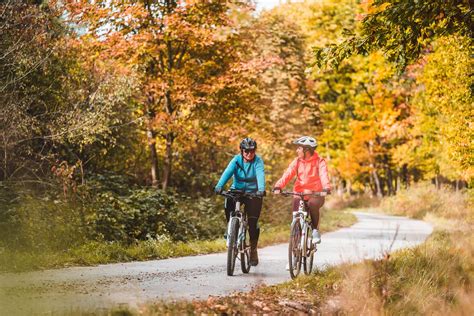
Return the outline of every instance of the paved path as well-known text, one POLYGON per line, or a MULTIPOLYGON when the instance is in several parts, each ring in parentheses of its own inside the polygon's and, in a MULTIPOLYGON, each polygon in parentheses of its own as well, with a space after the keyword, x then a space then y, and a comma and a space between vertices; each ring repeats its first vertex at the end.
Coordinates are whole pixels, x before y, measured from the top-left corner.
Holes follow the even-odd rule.
MULTIPOLYGON (((240 272, 240 265, 236 266, 236 275, 230 278, 226 274, 226 254, 223 253, 153 261, 103 265, 92 267, 79 267, 18 274, 0 274, 0 315, 25 314, 49 312, 63 313, 68 311, 87 310, 98 312, 102 309, 122 304, 134 307, 144 302, 163 299, 204 299, 211 295, 224 295, 237 291, 248 291, 254 286, 262 284, 271 285, 290 280, 289 274, 285 269, 287 258, 287 243, 259 249, 260 264, 245 275, 240 272)), ((432 233, 432 227, 425 222, 399 217, 365 213, 355 213, 359 221, 353 226, 323 235, 321 244, 315 258, 315 264, 320 267, 351 261, 359 261, 365 258, 378 258, 386 251, 415 246, 423 242, 432 233)))

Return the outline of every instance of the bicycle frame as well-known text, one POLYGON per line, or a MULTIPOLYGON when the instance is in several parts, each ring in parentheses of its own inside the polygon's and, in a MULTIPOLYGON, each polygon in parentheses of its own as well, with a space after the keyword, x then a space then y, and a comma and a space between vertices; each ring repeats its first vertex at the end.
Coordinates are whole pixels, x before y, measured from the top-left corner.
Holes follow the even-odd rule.
POLYGON ((235 261, 238 257, 240 259, 242 271, 244 273, 249 273, 250 269, 250 244, 246 241, 247 237, 248 226, 247 215, 244 208, 242 211, 242 198, 261 198, 253 193, 248 193, 240 191, 222 191, 220 194, 235 201, 235 207, 228 222, 227 229, 227 238, 226 242, 227 250, 227 276, 233 276, 235 265, 235 261))
MULTIPOLYGON (((239 229, 237 241, 237 245, 239 250, 239 254, 246 250, 240 250, 240 246, 243 241, 244 243, 246 229, 247 225, 247 218, 245 212, 241 212, 241 202, 237 198, 236 203, 235 210, 229 220, 227 228, 227 235, 230 236, 232 219, 236 219, 238 221, 239 225, 239 229)), ((226 244, 227 247, 229 247, 229 239, 227 239, 226 244)))
POLYGON ((308 196, 326 196, 328 192, 314 192, 310 193, 290 192, 281 191, 281 194, 285 196, 297 196, 300 198, 299 203, 298 210, 292 213, 293 216, 291 226, 291 231, 288 252, 290 275, 292 279, 296 278, 299 275, 302 264, 304 268, 304 273, 308 275, 311 273, 313 265, 314 255, 317 250, 312 238, 312 222, 307 209, 308 206, 304 198, 308 196))
MULTIPOLYGON (((303 247, 304 242, 306 241, 307 225, 311 225, 310 221, 310 217, 308 216, 308 212, 307 212, 305 203, 303 199, 300 199, 299 204, 298 211, 294 212, 293 213, 292 226, 297 221, 299 221, 302 231, 301 246, 303 247)), ((305 252, 302 256, 307 257, 307 255, 305 252)))
MULTIPOLYGON (((248 227, 247 217, 245 211, 241 211, 242 203, 240 199, 242 197, 257 198, 261 198, 252 193, 248 193, 237 191, 224 191, 221 195, 232 198, 236 203, 234 211, 229 220, 227 228, 227 235, 230 236, 231 227, 232 219, 238 220, 239 225, 239 229, 237 243, 239 250, 240 254, 241 253, 248 249, 240 250, 241 243, 245 241, 245 234, 248 227)), ((226 241, 226 246, 229 247, 229 240, 226 241)))

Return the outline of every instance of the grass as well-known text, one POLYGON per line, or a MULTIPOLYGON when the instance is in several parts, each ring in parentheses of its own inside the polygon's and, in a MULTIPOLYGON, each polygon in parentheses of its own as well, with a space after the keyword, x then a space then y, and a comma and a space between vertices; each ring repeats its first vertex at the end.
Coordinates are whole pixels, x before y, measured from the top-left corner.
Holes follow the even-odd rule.
POLYGON ((470 302, 474 294, 474 247, 472 195, 468 192, 453 192, 449 190, 438 190, 428 185, 421 185, 381 201, 380 208, 387 213, 423 219, 434 224, 436 230, 425 243, 412 249, 401 250, 380 260, 368 260, 360 264, 344 265, 321 272, 314 275, 300 278, 295 281, 271 288, 262 289, 263 292, 273 291, 275 296, 291 298, 299 292, 299 301, 324 314, 386 314, 390 315, 441 314, 473 315, 474 309, 470 302))
MULTIPOLYGON (((78 247, 63 252, 45 251, 40 253, 36 252, 16 252, 4 250, 0 254, 0 271, 17 272, 32 270, 73 266, 87 266, 101 264, 169 258, 212 253, 224 251, 226 248, 224 238, 212 240, 199 240, 187 242, 176 242, 166 239, 141 241, 130 246, 115 242, 90 242, 78 247)), ((357 221, 354 215, 346 212, 336 211, 325 211, 322 217, 321 230, 325 232, 351 225, 357 221)), ((267 224, 263 226, 259 244, 260 247, 288 241, 289 225, 283 225, 271 226, 267 224)))
MULTIPOLYGON (((180 302, 174 303, 164 302, 143 306, 139 313, 146 315, 175 314, 312 314, 347 315, 359 314, 378 315, 474 315, 472 300, 474 296, 474 247, 472 195, 468 193, 456 193, 446 190, 436 190, 428 186, 419 186, 397 196, 382 201, 381 206, 385 212, 423 219, 435 224, 435 231, 425 243, 414 248, 398 251, 379 260, 369 260, 356 264, 346 264, 313 273, 276 286, 255 288, 251 293, 238 293, 225 297, 210 298, 206 301, 180 302)), ((135 310, 128 313, 135 314, 135 310)))

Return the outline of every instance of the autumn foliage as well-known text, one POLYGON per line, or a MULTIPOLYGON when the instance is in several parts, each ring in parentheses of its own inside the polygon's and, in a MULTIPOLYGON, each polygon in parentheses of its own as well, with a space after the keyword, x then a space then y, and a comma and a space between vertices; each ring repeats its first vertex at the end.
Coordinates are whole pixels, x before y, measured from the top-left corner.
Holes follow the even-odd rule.
MULTIPOLYGON (((17 215, 37 198, 46 204, 66 205, 79 214, 73 227, 85 227, 106 213, 110 222, 124 223, 143 201, 169 195, 197 211, 196 216, 206 217, 216 204, 210 198, 217 179, 231 156, 238 152, 238 143, 245 136, 254 137, 266 166, 267 186, 271 187, 294 156, 291 140, 300 135, 315 135, 319 143, 318 153, 328 161, 335 194, 377 196, 394 195, 401 189, 423 180, 460 189, 472 186, 473 172, 472 39, 467 16, 470 11, 467 1, 363 1, 360 5, 350 0, 313 1, 283 4, 270 11, 256 12, 251 2, 228 0, 178 1, 174 0, 26 1, 0 2, 0 226, 9 228, 27 227, 32 215, 17 215), (110 188, 104 194, 124 207, 111 208, 99 197, 92 201, 80 193, 93 191, 92 185, 98 177, 110 188), (87 203, 99 203, 102 207, 95 210, 87 203)), ((146 236, 144 231, 124 232, 120 235, 146 236)), ((64 214, 60 221, 68 223, 69 217, 64 214)))

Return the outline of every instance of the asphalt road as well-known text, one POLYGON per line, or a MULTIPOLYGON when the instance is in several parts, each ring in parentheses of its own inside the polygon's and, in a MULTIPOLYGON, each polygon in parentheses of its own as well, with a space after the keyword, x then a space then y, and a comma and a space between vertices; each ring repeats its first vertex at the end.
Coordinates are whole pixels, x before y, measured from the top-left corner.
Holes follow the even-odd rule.
MULTIPOLYGON (((287 243, 259 249, 260 265, 252 268, 249 274, 241 274, 239 262, 235 263, 237 274, 230 278, 226 274, 226 254, 223 253, 152 261, 102 265, 91 267, 80 267, 16 274, 0 274, 0 315, 44 313, 61 313, 79 311, 99 312, 104 309, 120 305, 127 305, 133 308, 147 302, 159 300, 182 299, 204 299, 211 295, 224 295, 237 291, 247 291, 257 285, 272 285, 290 280, 289 272, 284 269, 287 262, 287 243)), ((432 226, 425 222, 401 217, 364 213, 355 213, 359 221, 354 226, 322 235, 322 242, 315 257, 315 264, 320 267, 339 264, 343 262, 355 262, 367 258, 376 258, 382 256, 385 252, 414 246, 423 242, 432 233, 432 226)))

